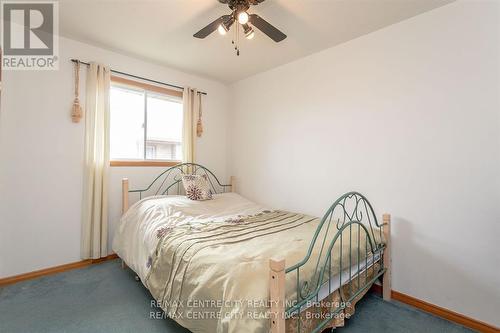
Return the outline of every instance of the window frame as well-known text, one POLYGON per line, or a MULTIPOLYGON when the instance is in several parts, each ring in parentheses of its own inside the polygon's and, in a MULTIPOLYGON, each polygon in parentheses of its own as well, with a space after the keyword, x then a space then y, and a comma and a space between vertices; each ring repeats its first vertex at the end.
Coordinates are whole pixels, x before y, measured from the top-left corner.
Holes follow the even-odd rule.
MULTIPOLYGON (((143 90, 144 92, 148 92, 160 94, 182 99, 183 95, 182 91, 175 90, 150 84, 134 80, 127 79, 116 75, 111 75, 111 84, 115 84, 118 86, 123 86, 143 90)), ((174 166, 183 162, 179 160, 144 159, 140 160, 115 159, 110 161, 110 167, 155 167, 174 166)), ((147 135, 147 129, 144 130, 145 136, 147 135)), ((145 145, 144 149, 146 149, 145 145)))

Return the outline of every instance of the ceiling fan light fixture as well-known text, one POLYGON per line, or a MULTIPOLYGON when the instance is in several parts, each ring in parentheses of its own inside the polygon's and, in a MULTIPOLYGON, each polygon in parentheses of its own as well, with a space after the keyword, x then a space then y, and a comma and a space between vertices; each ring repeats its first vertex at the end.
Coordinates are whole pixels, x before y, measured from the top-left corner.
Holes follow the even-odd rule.
POLYGON ((247 12, 246 11, 242 11, 238 13, 238 22, 243 25, 244 24, 248 23, 249 19, 249 16, 247 12))
POLYGON ((224 35, 229 31, 231 27, 234 22, 234 18, 230 17, 232 18, 230 18, 224 22, 223 22, 219 25, 217 29, 220 35, 224 35))
POLYGON ((253 28, 251 27, 247 24, 243 24, 244 34, 247 39, 253 39, 255 34, 253 28))
POLYGON ((227 31, 224 25, 225 24, 221 24, 217 27, 219 28, 217 29, 220 35, 226 35, 227 31))
POLYGON ((253 28, 249 33, 245 35, 247 39, 251 40, 252 39, 253 39, 255 35, 255 31, 254 33, 253 28))

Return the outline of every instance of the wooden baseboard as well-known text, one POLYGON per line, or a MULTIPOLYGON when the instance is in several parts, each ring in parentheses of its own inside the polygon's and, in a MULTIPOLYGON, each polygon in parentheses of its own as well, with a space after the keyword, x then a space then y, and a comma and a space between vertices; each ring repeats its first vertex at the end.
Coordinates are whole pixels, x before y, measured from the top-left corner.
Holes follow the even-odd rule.
POLYGON ((4 278, 0 278, 0 287, 11 284, 48 275, 50 275, 74 269, 86 267, 93 264, 97 264, 109 260, 113 260, 119 257, 115 254, 111 254, 105 257, 97 259, 89 259, 76 262, 48 268, 18 275, 4 278))
MULTIPOLYGON (((491 333, 496 333, 500 332, 499 328, 494 326, 477 320, 452 311, 421 300, 411 296, 392 290, 391 295, 392 299, 409 305, 444 319, 451 321, 480 332, 491 333)), ((375 284, 371 287, 371 291, 380 295, 382 294, 382 286, 375 284)))

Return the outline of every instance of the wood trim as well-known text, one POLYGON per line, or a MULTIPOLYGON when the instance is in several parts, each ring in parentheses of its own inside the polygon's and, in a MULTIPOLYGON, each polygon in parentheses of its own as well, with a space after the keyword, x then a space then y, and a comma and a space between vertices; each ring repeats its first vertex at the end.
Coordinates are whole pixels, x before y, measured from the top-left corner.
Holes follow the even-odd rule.
MULTIPOLYGON (((409 305, 439 317, 472 329, 480 332, 489 333, 496 333, 500 332, 500 328, 494 326, 447 309, 421 300, 397 291, 392 290, 391 295, 392 299, 409 305)), ((382 292, 382 286, 375 284, 371 287, 371 291, 380 295, 382 292)))
POLYGON ((96 259, 88 259, 91 261, 90 264, 97 264, 110 260, 118 259, 119 258, 117 254, 114 253, 109 255, 108 256, 96 259))
POLYGON ((135 87, 149 91, 155 92, 175 97, 182 98, 183 96, 183 91, 176 90, 158 86, 134 80, 124 78, 116 75, 111 75, 111 81, 121 84, 135 87))
POLYGON ((149 161, 145 160, 135 161, 113 160, 114 161, 110 161, 110 166, 113 167, 167 167, 174 166, 183 162, 179 161, 149 161))
POLYGON ((12 284, 23 281, 37 278, 58 273, 79 268, 81 268, 100 263, 110 260, 116 259, 119 257, 115 254, 111 254, 105 257, 97 259, 88 259, 76 262, 70 263, 48 268, 13 276, 0 279, 0 287, 12 284))

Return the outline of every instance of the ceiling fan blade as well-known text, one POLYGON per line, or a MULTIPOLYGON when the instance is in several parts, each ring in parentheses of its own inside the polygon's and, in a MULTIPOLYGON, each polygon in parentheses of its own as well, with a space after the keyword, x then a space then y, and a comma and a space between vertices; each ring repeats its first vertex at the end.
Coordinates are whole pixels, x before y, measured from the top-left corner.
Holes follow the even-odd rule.
POLYGON ((224 15, 219 18, 215 20, 211 23, 209 24, 193 35, 194 37, 202 39, 206 37, 216 30, 217 30, 218 26, 224 22, 229 18, 230 18, 230 15, 224 15))
POLYGON ((262 18, 256 14, 251 14, 249 20, 251 24, 260 30, 276 42, 279 42, 285 39, 287 36, 279 30, 262 18))

